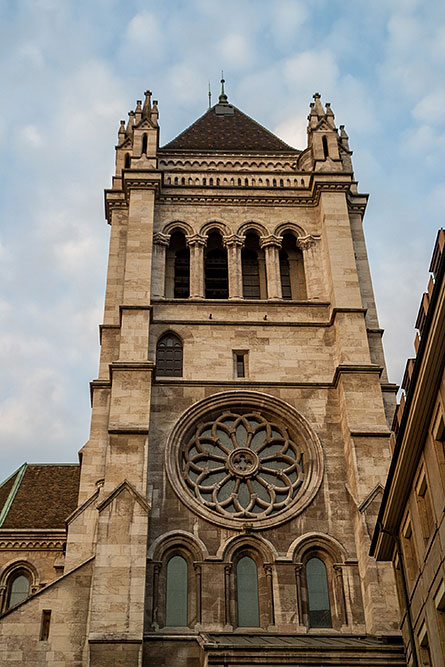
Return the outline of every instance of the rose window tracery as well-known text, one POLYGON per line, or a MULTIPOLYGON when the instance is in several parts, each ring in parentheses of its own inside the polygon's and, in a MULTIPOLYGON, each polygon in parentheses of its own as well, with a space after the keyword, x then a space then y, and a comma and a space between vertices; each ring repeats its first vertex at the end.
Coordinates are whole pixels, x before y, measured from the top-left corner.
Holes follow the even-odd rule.
POLYGON ((265 518, 283 510, 294 500, 305 478, 303 448, 297 444, 285 425, 271 421, 258 412, 240 414, 229 410, 213 420, 198 426, 183 451, 182 469, 185 481, 196 499, 206 507, 223 516, 237 518, 265 518))
POLYGON ((304 510, 315 497, 322 483, 324 467, 324 455, 318 435, 308 421, 291 405, 276 397, 259 392, 238 389, 214 394, 193 404, 178 418, 169 435, 165 452, 165 465, 171 488, 185 506, 204 519, 228 528, 241 529, 248 522, 257 530, 266 529, 293 518, 304 510))

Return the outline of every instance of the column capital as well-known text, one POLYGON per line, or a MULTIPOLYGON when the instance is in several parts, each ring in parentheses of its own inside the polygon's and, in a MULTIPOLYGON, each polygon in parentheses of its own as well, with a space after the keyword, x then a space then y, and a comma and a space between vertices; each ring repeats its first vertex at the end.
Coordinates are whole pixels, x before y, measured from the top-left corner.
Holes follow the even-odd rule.
POLYGON ((224 246, 226 247, 230 246, 241 247, 243 246, 245 241, 245 237, 244 236, 240 236, 236 234, 232 234, 223 237, 224 246))
POLYGON ((153 239, 154 244, 164 246, 168 246, 170 242, 170 235, 159 232, 154 234, 153 239))
POLYGON ((199 234, 193 234, 191 235, 187 235, 186 237, 186 241, 188 246, 200 246, 205 247, 207 243, 207 237, 203 236, 199 234))
POLYGON ((281 248, 282 244, 282 237, 279 237, 275 235, 271 234, 272 235, 264 236, 260 237, 260 247, 263 248, 270 247, 274 247, 281 248))
POLYGON ((297 245, 300 249, 305 250, 306 250, 313 246, 319 239, 319 237, 314 236, 310 234, 309 235, 302 237, 298 237, 297 241, 297 245))

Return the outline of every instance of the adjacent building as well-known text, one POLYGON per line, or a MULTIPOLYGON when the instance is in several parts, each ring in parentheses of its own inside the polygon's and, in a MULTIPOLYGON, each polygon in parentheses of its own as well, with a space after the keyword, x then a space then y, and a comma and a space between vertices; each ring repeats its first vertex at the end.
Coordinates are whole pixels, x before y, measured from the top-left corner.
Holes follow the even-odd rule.
POLYGON ((427 290, 422 298, 416 324, 416 358, 408 360, 403 381, 404 395, 394 418, 395 448, 371 550, 379 561, 391 560, 394 566, 401 610, 401 625, 410 664, 438 667, 445 664, 445 414, 445 230, 441 229, 438 234, 429 270, 431 274, 427 290))

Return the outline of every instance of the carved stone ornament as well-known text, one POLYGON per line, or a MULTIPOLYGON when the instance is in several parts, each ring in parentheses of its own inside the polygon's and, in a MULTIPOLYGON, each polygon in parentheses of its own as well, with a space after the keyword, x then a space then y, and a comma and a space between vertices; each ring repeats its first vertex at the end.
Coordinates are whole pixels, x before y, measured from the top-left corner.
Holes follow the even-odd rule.
POLYGON ((247 519, 255 530, 280 523, 301 512, 317 493, 323 477, 323 453, 318 437, 304 418, 289 405, 273 397, 250 391, 234 391, 215 395, 195 405, 182 416, 173 430, 166 449, 166 467, 172 487, 183 502, 196 513, 218 524, 241 529, 247 519))

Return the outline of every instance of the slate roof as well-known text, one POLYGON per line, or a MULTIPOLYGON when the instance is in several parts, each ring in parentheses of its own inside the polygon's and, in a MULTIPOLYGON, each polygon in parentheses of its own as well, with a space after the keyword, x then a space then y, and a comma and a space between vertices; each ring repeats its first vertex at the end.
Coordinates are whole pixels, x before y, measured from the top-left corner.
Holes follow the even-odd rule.
POLYGON ((19 529, 34 529, 65 528, 65 520, 77 506, 80 469, 78 464, 25 464, 0 485, 0 528, 19 529))
POLYGON ((299 154, 300 152, 287 144, 234 106, 226 103, 218 103, 174 139, 159 150, 187 150, 237 152, 261 152, 278 153, 282 152, 299 154))

